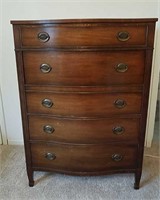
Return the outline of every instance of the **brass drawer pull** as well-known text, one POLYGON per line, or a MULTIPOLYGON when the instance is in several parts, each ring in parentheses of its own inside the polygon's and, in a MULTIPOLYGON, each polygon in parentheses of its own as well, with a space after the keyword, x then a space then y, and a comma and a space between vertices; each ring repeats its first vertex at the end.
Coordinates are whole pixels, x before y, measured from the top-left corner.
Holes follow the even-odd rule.
POLYGON ((48 134, 52 134, 55 130, 51 125, 44 125, 43 128, 44 132, 48 134))
POLYGON ((45 158, 49 160, 55 160, 56 159, 56 155, 52 153, 49 153, 49 152, 45 154, 45 158))
POLYGON ((48 64, 41 64, 40 67, 41 72, 45 73, 49 73, 52 69, 52 67, 48 64))
POLYGON ((120 126, 117 126, 112 129, 112 130, 114 134, 118 135, 123 134, 125 130, 124 127, 120 126))
POLYGON ((118 32, 117 37, 119 41, 128 41, 130 38, 130 34, 129 33, 125 31, 120 31, 122 32, 118 32))
POLYGON ((40 41, 45 43, 46 42, 50 39, 50 37, 48 33, 44 32, 40 32, 37 37, 38 37, 38 38, 40 41))
POLYGON ((42 105, 47 108, 51 108, 53 106, 53 102, 49 99, 46 99, 42 100, 42 105))
POLYGON ((119 154, 113 154, 112 156, 112 160, 118 162, 122 160, 123 158, 123 156, 119 154))
POLYGON ((128 68, 127 64, 123 63, 119 63, 115 68, 117 72, 121 72, 122 73, 127 71, 128 69, 128 68))
POLYGON ((126 106, 126 102, 125 101, 121 99, 117 99, 114 103, 115 107, 118 108, 124 108, 126 106))

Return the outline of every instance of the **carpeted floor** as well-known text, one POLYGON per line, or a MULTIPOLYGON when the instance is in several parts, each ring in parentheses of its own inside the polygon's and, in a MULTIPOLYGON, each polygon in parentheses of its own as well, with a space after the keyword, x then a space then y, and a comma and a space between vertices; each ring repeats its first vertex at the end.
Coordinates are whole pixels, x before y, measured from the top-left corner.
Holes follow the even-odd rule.
POLYGON ((145 150, 144 162, 143 167, 143 172, 141 180, 141 187, 138 191, 133 189, 134 180, 134 176, 131 174, 120 174, 104 176, 90 177, 82 177, 70 176, 58 174, 42 172, 35 172, 34 176, 36 181, 35 182, 35 186, 32 188, 28 186, 28 181, 26 173, 25 166, 24 153, 23 146, 9 146, 1 145, 0 148, 0 173, 1 177, 0 182, 0 200, 68 200, 160 200, 160 171, 159 144, 159 132, 158 121, 156 121, 155 131, 153 143, 153 147, 145 150))

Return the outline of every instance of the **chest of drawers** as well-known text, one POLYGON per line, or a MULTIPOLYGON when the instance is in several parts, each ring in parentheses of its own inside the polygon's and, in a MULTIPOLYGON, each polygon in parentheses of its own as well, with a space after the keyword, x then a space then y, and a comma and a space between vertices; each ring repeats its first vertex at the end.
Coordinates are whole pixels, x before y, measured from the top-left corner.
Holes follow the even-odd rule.
POLYGON ((98 175, 114 173, 135 173, 135 181, 134 188, 138 190, 142 169, 144 142, 151 70, 154 36, 154 32, 156 19, 86 19, 80 20, 57 20, 35 21, 12 21, 14 33, 15 46, 21 106, 27 169, 30 187, 34 185, 33 172, 37 170, 44 171, 51 171, 76 175, 98 175))

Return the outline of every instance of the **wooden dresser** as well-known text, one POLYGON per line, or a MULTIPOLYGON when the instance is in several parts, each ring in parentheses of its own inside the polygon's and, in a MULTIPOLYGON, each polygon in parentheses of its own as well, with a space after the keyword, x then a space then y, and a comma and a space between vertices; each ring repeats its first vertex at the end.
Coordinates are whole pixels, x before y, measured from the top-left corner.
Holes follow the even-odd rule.
POLYGON ((138 190, 142 170, 142 166, 145 134, 147 112, 154 37, 155 23, 157 19, 79 19, 75 20, 53 20, 31 21, 10 21, 13 25, 16 56, 22 116, 27 170, 30 186, 34 186, 33 171, 51 171, 75 175, 98 175, 114 173, 135 173, 135 181, 134 188, 138 190))

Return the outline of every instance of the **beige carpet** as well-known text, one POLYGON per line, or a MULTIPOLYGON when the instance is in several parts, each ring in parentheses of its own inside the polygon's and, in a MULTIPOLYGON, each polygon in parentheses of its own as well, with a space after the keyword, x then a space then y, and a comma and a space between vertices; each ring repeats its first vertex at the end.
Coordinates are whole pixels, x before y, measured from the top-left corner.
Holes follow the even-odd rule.
POLYGON ((35 172, 35 186, 32 188, 28 186, 28 181, 26 173, 25 166, 24 153, 23 146, 7 146, 1 145, 0 150, 0 173, 1 177, 0 182, 0 200, 68 200, 160 200, 160 182, 159 147, 158 122, 156 122, 156 126, 155 130, 153 146, 151 149, 146 149, 144 159, 143 172, 141 182, 141 188, 138 190, 133 190, 134 178, 133 174, 121 174, 104 176, 90 177, 80 177, 63 175, 59 174, 40 172, 35 172))

